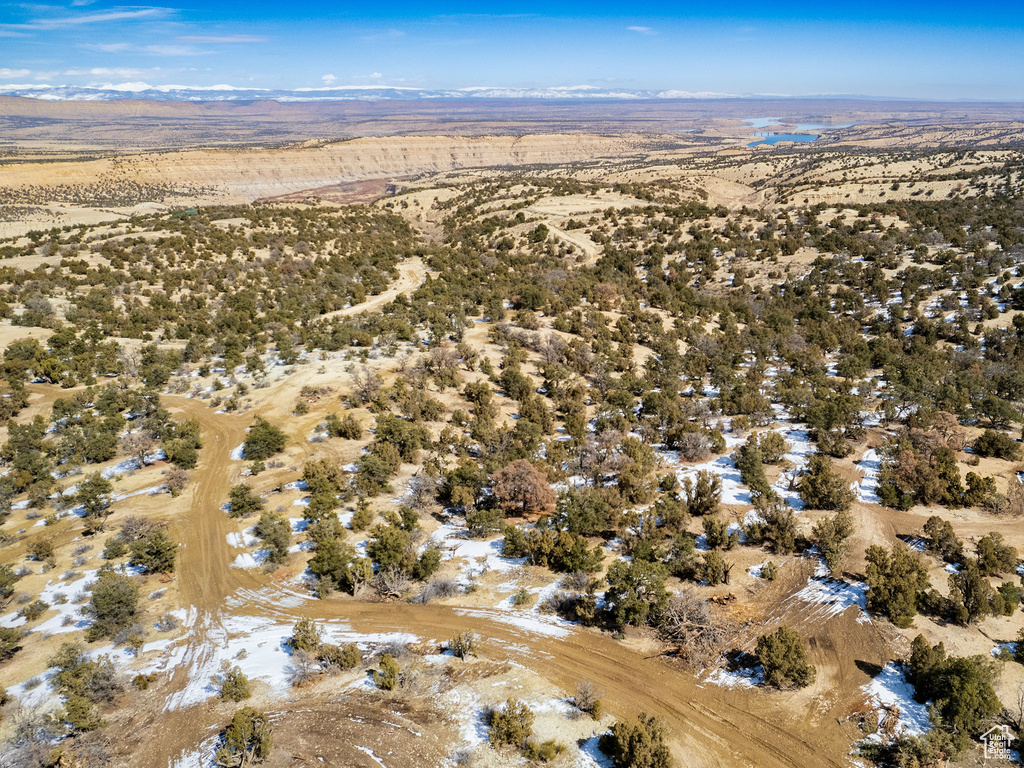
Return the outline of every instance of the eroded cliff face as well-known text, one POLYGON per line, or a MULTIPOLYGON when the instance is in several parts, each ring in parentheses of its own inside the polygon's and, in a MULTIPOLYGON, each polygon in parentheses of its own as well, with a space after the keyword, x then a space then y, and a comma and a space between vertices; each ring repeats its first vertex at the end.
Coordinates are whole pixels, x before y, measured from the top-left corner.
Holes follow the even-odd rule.
POLYGON ((637 137, 581 135, 536 135, 520 137, 412 137, 368 138, 324 145, 268 149, 220 149, 137 154, 111 159, 57 163, 29 163, 4 167, 0 186, 10 189, 36 188, 45 197, 46 188, 99 185, 105 188, 136 185, 175 188, 184 191, 201 191, 227 202, 247 202, 350 181, 399 177, 477 167, 523 166, 642 156, 651 144, 637 137))

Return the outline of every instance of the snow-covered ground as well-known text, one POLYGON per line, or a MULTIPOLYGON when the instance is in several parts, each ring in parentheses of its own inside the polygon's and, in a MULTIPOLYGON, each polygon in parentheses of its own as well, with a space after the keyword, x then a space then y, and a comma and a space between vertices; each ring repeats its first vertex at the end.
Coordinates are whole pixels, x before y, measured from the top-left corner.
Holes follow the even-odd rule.
POLYGON ((525 558, 506 558, 501 556, 504 544, 504 537, 487 540, 465 538, 466 529, 446 522, 431 535, 431 543, 441 547, 443 560, 463 560, 464 564, 459 579, 463 584, 490 571, 507 572, 515 569, 525 562, 525 558))
POLYGON ((461 615, 477 617, 506 624, 516 628, 527 634, 534 634, 560 638, 567 637, 574 630, 574 624, 558 617, 529 610, 511 610, 476 608, 465 608, 459 607, 454 610, 461 615))
POLYGON ((857 463, 858 468, 864 473, 864 477, 851 485, 851 489, 855 491, 858 500, 864 503, 880 504, 880 500, 877 494, 879 475, 882 461, 880 455, 873 449, 868 449, 857 463))
MULTIPOLYGON (((292 633, 294 622, 282 623, 266 616, 204 616, 200 629, 206 634, 202 645, 179 646, 169 650, 163 662, 171 677, 182 675, 187 677, 187 685, 167 698, 165 710, 170 711, 187 708, 217 695, 210 678, 219 672, 223 662, 238 666, 251 680, 259 680, 268 684, 274 695, 285 695, 290 688, 291 650, 287 643, 292 633)), ((365 651, 377 646, 393 642, 412 643, 420 640, 417 636, 406 633, 361 634, 353 631, 350 626, 341 622, 320 622, 325 642, 340 644, 354 643, 365 651)))
MULTIPOLYGON (((131 458, 118 463, 101 471, 102 478, 110 479, 118 475, 127 473, 141 468, 142 466, 137 458, 131 458)), ((146 463, 147 465, 167 458, 162 448, 157 450, 146 456, 146 463)))
POLYGON ((246 569, 253 569, 262 567, 266 563, 270 553, 269 550, 259 549, 252 553, 239 553, 232 562, 231 567, 246 569))
POLYGON ((600 751, 599 746, 599 737, 595 736, 583 741, 579 746, 579 753, 573 768, 612 768, 613 764, 613 760, 600 751))
MULTIPOLYGON (((49 581, 38 597, 49 604, 50 609, 57 609, 57 614, 34 626, 33 631, 43 636, 70 632, 86 628, 90 622, 81 614, 82 603, 74 602, 77 596, 85 591, 96 579, 96 570, 81 571, 73 581, 53 580, 49 581), (59 603, 61 594, 66 602, 59 603)), ((17 627, 26 624, 25 618, 18 616, 16 611, 0 617, 0 627, 17 627)))
POLYGON ((785 604, 795 600, 816 605, 811 614, 811 618, 824 620, 840 614, 850 608, 856 608, 859 613, 857 621, 863 623, 871 622, 866 609, 866 597, 867 585, 860 582, 850 582, 832 577, 824 563, 819 563, 814 574, 808 581, 807 585, 786 599, 785 604))
POLYGON ((763 681, 763 670, 758 666, 749 668, 742 668, 734 671, 723 668, 714 669, 702 679, 703 683, 730 688, 753 688, 759 686, 763 681))
MULTIPOLYGON (((884 707, 898 707, 900 713, 899 722, 896 732, 904 731, 910 735, 921 735, 931 728, 931 724, 928 715, 927 705, 916 702, 913 697, 914 690, 912 685, 905 680, 902 669, 890 662, 882 670, 874 679, 863 688, 865 694, 872 706, 880 710, 884 707)), ((879 715, 885 715, 881 710, 879 715)))
POLYGON ((227 543, 231 546, 237 548, 247 548, 255 546, 260 543, 260 539, 252 533, 253 528, 251 527, 241 532, 232 532, 227 535, 227 543))
POLYGON ((789 449, 784 457, 784 461, 791 465, 787 471, 781 473, 772 487, 786 502, 790 507, 797 511, 802 510, 805 505, 795 487, 795 479, 806 467, 810 455, 815 453, 815 447, 810 438, 809 430, 801 424, 782 433, 789 449), (789 485, 794 485, 792 490, 789 485))
POLYGON ((763 569, 768 563, 768 561, 767 561, 751 566, 748 570, 748 572, 752 577, 757 578, 761 578, 763 577, 762 573, 763 569))

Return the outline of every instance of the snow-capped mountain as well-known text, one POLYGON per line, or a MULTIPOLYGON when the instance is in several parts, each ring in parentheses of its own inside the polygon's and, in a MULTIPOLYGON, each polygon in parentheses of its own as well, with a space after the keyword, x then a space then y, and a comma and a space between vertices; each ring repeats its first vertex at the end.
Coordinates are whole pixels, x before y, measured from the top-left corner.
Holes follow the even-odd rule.
POLYGON ((697 99, 736 98, 733 94, 671 90, 640 90, 606 89, 593 86, 563 86, 532 88, 520 88, 480 86, 457 89, 433 89, 403 86, 363 85, 289 89, 269 89, 221 85, 201 86, 179 85, 153 85, 143 82, 126 82, 90 85, 0 84, 0 95, 28 97, 45 100, 112 100, 129 98, 172 101, 239 101, 270 100, 282 102, 344 100, 374 101, 379 100, 478 99, 542 99, 546 100, 615 99, 645 100, 654 99, 697 99))

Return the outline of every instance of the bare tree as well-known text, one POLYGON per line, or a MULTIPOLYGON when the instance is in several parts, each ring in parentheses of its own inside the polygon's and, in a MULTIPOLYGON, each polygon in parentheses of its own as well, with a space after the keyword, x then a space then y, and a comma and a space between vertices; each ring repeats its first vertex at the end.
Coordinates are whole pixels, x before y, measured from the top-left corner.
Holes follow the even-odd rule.
POLYGON ((584 680, 577 683, 575 694, 572 700, 573 704, 580 713, 589 714, 596 719, 600 717, 601 703, 601 693, 595 685, 589 680, 584 680))
POLYGON ((187 484, 189 477, 188 472, 180 467, 173 466, 166 472, 166 477, 165 484, 170 494, 175 497, 178 496, 187 484))
POLYGON ((378 343, 384 354, 390 357, 394 355, 397 350, 397 335, 395 331, 391 330, 383 330, 378 337, 378 343))
POLYGON ((679 451, 680 457, 683 461, 689 462, 706 460, 711 454, 709 442, 705 434, 700 432, 687 432, 678 436, 676 440, 676 446, 679 451))
POLYGON ((457 385, 458 381, 458 371, 460 359, 460 354, 453 349, 445 347, 434 347, 424 359, 425 369, 434 380, 440 390, 457 385))
POLYGON ((708 601, 692 590, 687 589, 672 595, 664 611, 664 618, 661 630, 663 637, 677 646, 677 656, 690 666, 696 668, 708 665, 717 655, 726 636, 726 630, 715 619, 710 609, 708 601))
POLYGON ((418 472, 410 481, 407 497, 411 506, 418 511, 423 511, 429 508, 435 501, 438 488, 438 480, 423 472, 418 472))
POLYGON ((1002 718, 1011 725, 1018 731, 1024 726, 1024 682, 1018 682, 1015 690, 1008 699, 1007 703, 1002 710, 1002 718))
POLYGON ((43 768, 52 764, 52 748, 63 735, 63 729, 56 719, 48 716, 39 709, 30 709, 18 706, 14 713, 13 730, 0 753, 0 768, 43 768))
POLYGON ((293 687, 301 687, 305 685, 315 678, 320 673, 320 666, 315 656, 312 652, 304 650, 294 650, 291 656, 291 662, 289 668, 289 678, 290 682, 293 687))
POLYGON ((377 395, 384 383, 378 373, 371 368, 365 365, 352 371, 352 375, 354 388, 354 392, 361 402, 365 404, 371 401, 377 395))
POLYGON ((126 518, 123 522, 118 536, 126 543, 130 543, 148 536, 156 527, 154 523, 142 517, 133 515, 126 518))
POLYGON ((553 513, 555 507, 556 496, 547 481, 546 476, 525 459, 520 459, 510 463, 492 476, 492 489, 500 507, 508 514, 530 516, 553 513))
POLYGON ((121 441, 121 448, 128 455, 137 460, 140 467, 146 466, 146 457, 155 449, 157 442, 152 433, 147 430, 128 433, 121 441))
POLYGON ((134 381, 138 379, 140 363, 139 351, 122 345, 119 351, 123 366, 123 370, 125 375, 129 380, 134 381))
POLYGON ((566 344, 562 338, 552 333, 541 346, 539 350, 542 360, 547 363, 552 364, 563 363, 565 358, 566 344))
POLYGON ((395 598, 403 596, 410 589, 411 581, 407 574, 400 568, 394 565, 390 565, 381 569, 377 574, 374 581, 374 585, 379 595, 385 598, 395 598))

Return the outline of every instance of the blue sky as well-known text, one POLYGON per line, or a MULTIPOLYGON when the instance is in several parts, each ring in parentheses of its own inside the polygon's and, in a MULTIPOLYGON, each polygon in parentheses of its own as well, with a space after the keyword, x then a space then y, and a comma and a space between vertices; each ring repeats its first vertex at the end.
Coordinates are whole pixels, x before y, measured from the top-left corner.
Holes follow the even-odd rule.
POLYGON ((790 95, 851 94, 920 98, 1024 100, 1024 1, 959 3, 935 2, 788 3, 588 2, 457 3, 369 2, 252 2, 208 0, 170 5, 124 6, 98 0, 71 0, 70 4, 0 3, 0 83, 100 84, 133 82, 296 89, 354 85, 414 86, 423 88, 589 86, 618 89, 790 95))

